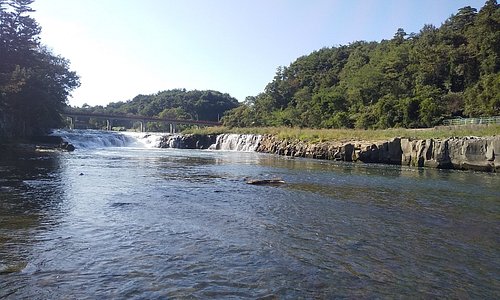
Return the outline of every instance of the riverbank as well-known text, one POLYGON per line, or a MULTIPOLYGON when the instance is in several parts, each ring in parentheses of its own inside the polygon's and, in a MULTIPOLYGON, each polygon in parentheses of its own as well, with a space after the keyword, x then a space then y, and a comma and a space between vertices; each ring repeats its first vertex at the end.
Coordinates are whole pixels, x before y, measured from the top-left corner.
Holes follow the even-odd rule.
POLYGON ((36 151, 53 151, 62 150, 71 151, 72 144, 79 148, 115 146, 116 147, 137 146, 166 148, 253 151, 286 156, 351 162, 388 164, 417 167, 424 167, 444 169, 473 170, 489 172, 500 172, 500 134, 497 133, 499 126, 482 126, 465 129, 442 128, 438 129, 370 131, 352 130, 313 130, 291 129, 287 132, 276 128, 259 130, 276 130, 275 134, 252 134, 228 133, 218 134, 205 128, 205 133, 196 133, 176 135, 147 133, 134 136, 111 132, 96 132, 89 134, 82 132, 73 132, 69 135, 63 132, 60 136, 42 137, 28 145, 36 151), (470 133, 472 128, 475 134, 469 136, 437 137, 447 133, 470 133), (403 133, 399 136, 387 138, 387 133, 403 133), (403 136, 409 133, 416 133, 416 136, 403 136), (492 132, 492 136, 480 136, 492 132), (299 132, 308 133, 299 136, 299 132), (330 140, 325 140, 327 135, 330 140))
POLYGON ((230 133, 237 134, 271 135, 280 139, 297 140, 310 143, 334 141, 342 142, 357 141, 387 141, 397 137, 415 139, 444 139, 452 137, 463 137, 474 136, 481 137, 496 136, 500 135, 500 124, 491 124, 489 125, 442 126, 431 128, 422 128, 416 129, 396 128, 380 130, 346 129, 319 129, 301 128, 279 127, 228 128, 229 127, 209 127, 185 130, 183 134, 217 135, 230 133))
MULTIPOLYGON (((249 129, 233 129, 228 131, 237 132, 247 140, 249 135, 259 135, 258 144, 255 148, 257 152, 268 153, 285 156, 353 162, 390 164, 417 167, 425 167, 445 169, 470 170, 492 172, 500 172, 500 126, 496 125, 482 126, 465 126, 442 127, 427 129, 356 130, 326 130, 271 128, 249 129)), ((209 135, 217 134, 219 129, 203 129, 209 135)), ((204 136, 199 130, 196 134, 185 136, 204 136)))
POLYGON ((5 155, 8 153, 29 153, 36 152, 59 151, 66 151, 70 152, 75 150, 74 146, 66 141, 62 138, 58 136, 36 136, 29 138, 23 139, 5 140, 0 143, 0 153, 5 155))
POLYGON ((489 172, 500 172, 500 136, 484 137, 456 137, 440 139, 427 139, 395 138, 385 141, 371 141, 367 140, 355 141, 341 141, 307 142, 296 139, 284 139, 271 135, 235 134, 223 134, 216 137, 212 135, 189 134, 176 136, 165 136, 160 148, 207 149, 224 150, 253 151, 297 158, 305 158, 352 162, 389 164, 416 167, 425 167, 443 169, 469 170, 489 172))
POLYGON ((458 137, 443 139, 420 139, 396 138, 386 141, 362 141, 340 142, 331 141, 327 142, 310 143, 291 139, 282 139, 269 135, 263 136, 257 149, 258 152, 269 153, 286 156, 352 162, 377 163, 419 167, 426 167, 444 169, 471 170, 491 172, 500 172, 500 137, 458 137))

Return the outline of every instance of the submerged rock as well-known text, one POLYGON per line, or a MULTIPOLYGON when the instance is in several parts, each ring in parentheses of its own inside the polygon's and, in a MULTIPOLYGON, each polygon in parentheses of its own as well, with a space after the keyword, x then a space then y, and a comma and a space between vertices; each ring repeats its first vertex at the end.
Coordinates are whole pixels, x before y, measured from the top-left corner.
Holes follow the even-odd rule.
POLYGON ((63 150, 70 152, 71 152, 75 150, 75 146, 67 142, 62 142, 59 146, 60 149, 63 150))
POLYGON ((249 180, 246 182, 247 184, 256 185, 278 185, 285 184, 285 181, 279 178, 274 178, 276 179, 255 179, 249 180))

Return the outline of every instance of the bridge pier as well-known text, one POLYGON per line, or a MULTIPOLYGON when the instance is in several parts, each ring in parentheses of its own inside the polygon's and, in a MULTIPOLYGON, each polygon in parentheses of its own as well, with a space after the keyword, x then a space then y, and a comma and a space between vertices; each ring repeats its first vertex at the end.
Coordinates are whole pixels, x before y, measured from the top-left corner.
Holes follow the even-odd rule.
POLYGON ((174 123, 170 123, 170 132, 171 134, 175 134, 176 132, 176 125, 178 124, 174 123))
POLYGON ((75 129, 76 117, 70 116, 68 116, 69 121, 70 121, 69 125, 69 129, 72 130, 74 130, 75 129))
POLYGON ((113 120, 111 119, 106 119, 106 130, 111 131, 112 129, 113 124, 113 120))
POLYGON ((142 120, 141 122, 140 120, 140 132, 145 132, 146 130, 146 125, 145 127, 146 123, 146 120, 142 120))

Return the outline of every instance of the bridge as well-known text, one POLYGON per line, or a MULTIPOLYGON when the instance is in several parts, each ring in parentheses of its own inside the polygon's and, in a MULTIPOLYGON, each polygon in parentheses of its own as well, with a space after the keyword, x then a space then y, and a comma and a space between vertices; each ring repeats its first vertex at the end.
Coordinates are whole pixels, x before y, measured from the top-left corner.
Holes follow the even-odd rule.
POLYGON ((60 115, 69 119, 70 119, 70 128, 74 129, 76 123, 77 117, 84 118, 93 118, 97 119, 106 120, 106 129, 111 130, 113 125, 113 121, 117 120, 121 120, 132 121, 140 122, 140 127, 141 133, 145 131, 147 122, 162 122, 170 125, 170 133, 175 133, 177 124, 183 124, 205 126, 222 126, 222 123, 212 121, 179 119, 169 118, 152 117, 135 115, 122 115, 114 114, 96 113, 74 112, 66 111, 60 115))

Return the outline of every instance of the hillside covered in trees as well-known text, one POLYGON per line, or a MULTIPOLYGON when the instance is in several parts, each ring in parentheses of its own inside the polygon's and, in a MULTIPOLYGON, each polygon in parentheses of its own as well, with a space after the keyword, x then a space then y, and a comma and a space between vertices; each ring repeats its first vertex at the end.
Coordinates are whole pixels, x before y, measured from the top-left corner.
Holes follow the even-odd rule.
POLYGON ((70 92, 79 85, 79 78, 76 73, 69 70, 69 63, 66 59, 55 55, 40 43, 39 36, 41 29, 29 13, 33 11, 30 6, 34 0, 0 0, 0 137, 24 137, 43 133, 47 130, 59 126, 62 122, 60 114, 66 105, 67 98, 70 92))
MULTIPOLYGON (((153 117, 193 120, 219 121, 226 112, 239 106, 238 100, 228 94, 210 90, 201 91, 197 90, 188 91, 184 89, 175 89, 173 90, 168 90, 149 95, 138 95, 131 100, 110 103, 106 106, 89 106, 84 104, 81 108, 77 107, 72 107, 67 110, 78 112, 124 115, 137 115, 153 117)), ((148 124, 150 130, 163 130, 162 124, 148 124)), ((99 124, 99 120, 90 120, 94 127, 101 127, 105 124, 99 124)), ((126 127, 131 126, 125 123, 121 124, 126 127)))
MULTIPOLYGON (((287 67, 279 67, 274 78, 259 95, 249 97, 241 104, 228 94, 212 91, 188 91, 181 89, 163 91, 150 95, 139 95, 128 101, 111 103, 106 106, 68 108, 75 111, 153 116, 158 117, 218 121, 223 114, 225 125, 232 127, 271 126, 289 126, 319 128, 354 128, 427 127, 439 124, 443 119, 453 117, 500 116, 500 10, 496 0, 488 0, 479 11, 469 6, 462 8, 439 27, 427 24, 417 33, 408 33, 399 28, 392 39, 378 42, 357 41, 350 44, 321 49, 299 58, 287 67)), ((79 85, 79 78, 69 67, 69 61, 54 54, 41 44, 39 37, 41 29, 34 19, 30 17, 32 0, 0 0, 0 137, 28 136, 42 133, 61 124, 61 111, 68 109, 66 102, 71 91, 79 85)), ((95 127, 99 127, 99 120, 94 120, 95 127)))
POLYGON ((488 0, 479 11, 469 6, 462 8, 448 19, 438 28, 432 25, 426 25, 417 33, 408 34, 399 28, 393 38, 379 42, 358 41, 345 46, 325 48, 299 58, 287 67, 279 67, 274 78, 260 95, 247 98, 244 104, 230 111, 224 118, 225 125, 236 127, 263 126, 291 126, 321 128, 354 128, 425 127, 437 125, 445 118, 456 117, 472 117, 500 115, 500 10, 496 0, 488 0))

